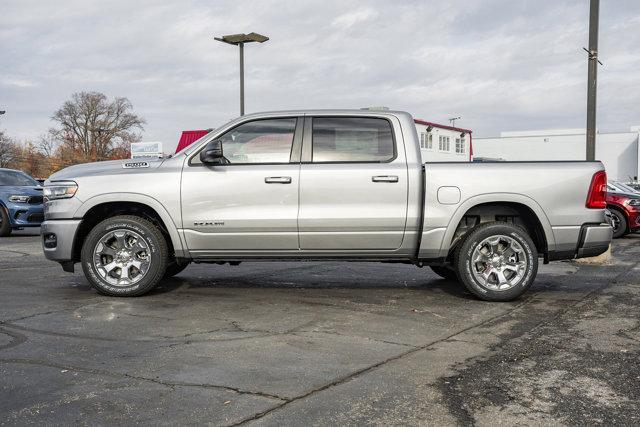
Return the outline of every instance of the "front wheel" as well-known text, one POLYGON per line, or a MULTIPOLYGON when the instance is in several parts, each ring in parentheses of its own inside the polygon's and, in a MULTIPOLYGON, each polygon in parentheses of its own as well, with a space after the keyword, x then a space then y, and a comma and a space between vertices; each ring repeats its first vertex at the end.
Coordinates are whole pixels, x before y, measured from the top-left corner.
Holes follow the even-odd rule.
POLYGON ((537 273, 538 265, 538 256, 536 248, 529 235, 521 228, 505 223, 493 222, 481 225, 470 232, 463 240, 454 257, 454 264, 460 280, 470 292, 481 299, 489 301, 511 301, 522 295, 532 284, 537 273))
POLYGON ((160 230, 151 222, 143 218, 135 216, 124 215, 106 219, 95 226, 84 241, 81 254, 82 268, 91 285, 100 293, 112 296, 139 296, 149 291, 157 285, 164 276, 167 266, 168 253, 167 244, 160 230))

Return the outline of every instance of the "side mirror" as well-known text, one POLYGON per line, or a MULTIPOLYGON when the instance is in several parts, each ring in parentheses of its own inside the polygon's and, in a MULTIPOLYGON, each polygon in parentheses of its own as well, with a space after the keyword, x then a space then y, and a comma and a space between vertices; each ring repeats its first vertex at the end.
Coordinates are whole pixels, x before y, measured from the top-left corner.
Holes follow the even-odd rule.
POLYGON ((199 156, 202 163, 207 164, 217 164, 221 163, 224 158, 223 154, 222 141, 216 139, 209 142, 201 152, 199 156))

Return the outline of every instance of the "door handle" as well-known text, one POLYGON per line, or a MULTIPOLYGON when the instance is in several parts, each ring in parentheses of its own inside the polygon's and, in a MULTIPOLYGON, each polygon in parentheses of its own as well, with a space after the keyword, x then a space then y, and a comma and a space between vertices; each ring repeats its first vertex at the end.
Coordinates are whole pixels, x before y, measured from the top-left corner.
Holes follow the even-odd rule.
POLYGON ((384 175, 386 176, 373 176, 372 179, 373 182, 382 182, 393 183, 397 183, 399 180, 398 176, 388 175, 384 175))
POLYGON ((265 177, 265 183, 270 184, 289 184, 293 181, 291 177, 284 176, 280 176, 278 177, 265 177))

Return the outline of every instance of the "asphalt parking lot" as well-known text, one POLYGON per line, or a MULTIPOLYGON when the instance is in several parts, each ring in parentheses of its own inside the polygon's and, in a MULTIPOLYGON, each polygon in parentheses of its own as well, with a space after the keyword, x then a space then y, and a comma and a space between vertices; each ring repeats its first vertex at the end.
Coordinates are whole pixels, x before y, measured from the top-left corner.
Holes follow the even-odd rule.
POLYGON ((244 263, 238 266, 193 265, 146 297, 121 299, 98 296, 88 285, 81 273, 67 274, 41 255, 39 235, 23 231, 0 241, 0 424, 84 424, 88 425, 141 424, 283 425, 368 424, 602 424, 635 425, 640 424, 640 300, 639 235, 615 241, 612 264, 604 266, 560 263, 542 267, 533 289, 523 299, 510 303, 484 303, 427 270, 405 265, 352 263, 244 263))

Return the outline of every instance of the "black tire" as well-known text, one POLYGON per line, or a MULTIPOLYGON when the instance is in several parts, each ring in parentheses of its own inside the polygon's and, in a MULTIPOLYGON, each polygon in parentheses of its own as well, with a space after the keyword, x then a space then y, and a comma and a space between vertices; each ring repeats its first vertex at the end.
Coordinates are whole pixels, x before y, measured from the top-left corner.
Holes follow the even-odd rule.
POLYGON ((171 262, 167 267, 165 273, 163 277, 165 279, 170 278, 178 274, 187 268, 187 267, 190 263, 189 262, 185 262, 180 264, 175 262, 171 262))
POLYGON ((12 231, 11 225, 9 221, 9 217, 7 211, 4 207, 5 206, 0 206, 0 237, 7 237, 11 235, 12 231))
POLYGON ((612 217, 613 222, 612 227, 613 225, 613 238, 618 238, 622 237, 628 233, 628 229, 627 220, 623 213, 616 209, 610 209, 611 214, 613 218, 612 217))
MULTIPOLYGON (((532 240, 525 230, 513 225, 501 222, 491 222, 479 226, 474 229, 463 239, 454 256, 454 264, 460 281, 472 293, 479 298, 486 301, 511 301, 521 296, 532 284, 536 276, 538 268, 538 256, 536 248, 532 240), (497 284, 488 282, 498 281, 498 275, 492 272, 488 273, 487 283, 482 283, 475 275, 473 269, 477 272, 479 267, 483 265, 482 261, 478 263, 473 263, 473 255, 475 250, 482 247, 482 242, 492 237, 499 237, 499 242, 515 241, 512 246, 519 246, 520 250, 508 259, 524 263, 523 264, 519 281, 513 270, 505 270, 504 257, 500 256, 501 251, 492 252, 493 256, 484 258, 488 260, 484 265, 493 271, 501 270, 503 279, 509 274, 508 280, 516 279, 512 286, 504 289, 493 289, 497 284), (494 262, 500 265, 495 269, 494 262)), ((504 254, 506 248, 501 252, 504 254)))
POLYGON ((431 270, 438 275, 444 279, 450 281, 457 282, 459 281, 456 273, 454 269, 450 267, 446 266, 430 266, 431 270))
MULTIPOLYGON (((143 295, 155 287, 162 279, 167 268, 168 252, 167 243, 161 231, 151 222, 138 216, 123 215, 106 219, 94 227, 84 241, 81 254, 82 267, 85 275, 90 283, 99 293, 110 296, 129 297, 143 295), (119 232, 133 232, 139 236, 148 250, 144 255, 148 257, 149 263, 148 269, 138 281, 129 285, 114 284, 109 282, 102 276, 106 270, 99 272, 94 261, 94 253, 102 239, 117 230, 119 232)), ((130 254, 135 251, 129 250, 130 254)))

